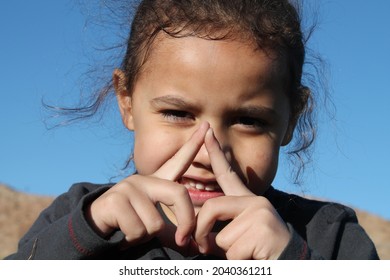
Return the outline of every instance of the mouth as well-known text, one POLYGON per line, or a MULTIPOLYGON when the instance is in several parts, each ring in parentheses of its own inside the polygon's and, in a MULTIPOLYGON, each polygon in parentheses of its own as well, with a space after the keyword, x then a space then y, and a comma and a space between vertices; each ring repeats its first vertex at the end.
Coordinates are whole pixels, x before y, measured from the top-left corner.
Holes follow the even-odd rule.
POLYGON ((217 182, 216 181, 212 181, 204 182, 188 178, 183 177, 180 181, 180 184, 184 185, 187 189, 188 189, 192 188, 200 191, 204 191, 213 192, 217 191, 221 192, 222 191, 217 182))
POLYGON ((194 206, 201 206, 206 200, 224 195, 223 191, 215 180, 204 180, 185 177, 182 177, 179 181, 180 184, 184 185, 187 189, 194 206))

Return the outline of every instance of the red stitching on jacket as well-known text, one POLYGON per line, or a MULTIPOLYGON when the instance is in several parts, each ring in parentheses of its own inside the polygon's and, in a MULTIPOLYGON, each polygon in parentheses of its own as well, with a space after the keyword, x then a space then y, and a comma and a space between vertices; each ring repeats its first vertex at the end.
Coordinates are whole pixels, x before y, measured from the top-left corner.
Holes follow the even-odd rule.
POLYGON ((79 252, 85 255, 92 255, 92 253, 91 252, 80 245, 75 235, 72 224, 72 217, 70 217, 68 221, 68 228, 71 239, 74 245, 79 252))
POLYGON ((307 244, 308 243, 304 242, 302 251, 299 258, 300 260, 304 260, 307 254, 307 248, 308 250, 307 245, 307 244))

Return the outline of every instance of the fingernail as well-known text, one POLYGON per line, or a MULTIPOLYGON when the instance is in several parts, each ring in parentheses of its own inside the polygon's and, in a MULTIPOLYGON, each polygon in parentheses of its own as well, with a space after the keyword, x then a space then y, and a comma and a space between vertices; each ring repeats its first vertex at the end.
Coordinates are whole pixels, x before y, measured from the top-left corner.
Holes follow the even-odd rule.
POLYGON ((206 121, 204 121, 200 124, 199 129, 200 129, 204 127, 208 127, 211 125, 206 121))
POLYGON ((206 251, 203 247, 199 246, 198 245, 198 249, 201 254, 205 254, 206 252, 206 251))
POLYGON ((215 138, 214 133, 212 128, 210 127, 207 131, 206 135, 207 134, 210 134, 211 137, 215 138))
POLYGON ((213 129, 210 127, 207 132, 206 134, 206 138, 208 133, 210 135, 207 137, 211 137, 212 140, 217 143, 218 147, 221 149, 222 149, 221 145, 218 140, 215 136, 213 129))

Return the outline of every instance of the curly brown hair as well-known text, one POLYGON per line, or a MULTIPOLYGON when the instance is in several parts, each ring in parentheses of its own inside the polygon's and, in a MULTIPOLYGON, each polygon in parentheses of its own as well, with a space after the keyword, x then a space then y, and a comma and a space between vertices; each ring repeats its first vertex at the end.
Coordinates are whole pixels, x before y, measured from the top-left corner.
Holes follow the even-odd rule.
MULTIPOLYGON (((312 29, 304 36, 302 31, 300 11, 301 7, 298 1, 280 0, 143 0, 138 4, 132 19, 130 31, 126 40, 126 50, 120 66, 127 79, 127 90, 131 93, 135 83, 153 47, 153 43, 158 34, 163 32, 173 37, 195 36, 211 40, 246 40, 270 55, 275 55, 287 63, 288 74, 286 78, 286 87, 291 109, 290 121, 295 125, 295 129, 288 153, 296 164, 296 175, 294 179, 297 183, 306 161, 310 160, 311 152, 311 147, 316 135, 315 115, 313 109, 315 100, 313 90, 303 83, 303 67, 306 62, 306 44, 312 29)), ((85 106, 72 109, 65 109, 65 114, 76 115, 75 119, 83 119, 93 116, 101 108, 107 97, 113 95, 113 87, 112 82, 108 82, 104 87, 93 95, 89 103, 85 106)), ((127 9, 131 11, 131 5, 129 1, 127 9)))

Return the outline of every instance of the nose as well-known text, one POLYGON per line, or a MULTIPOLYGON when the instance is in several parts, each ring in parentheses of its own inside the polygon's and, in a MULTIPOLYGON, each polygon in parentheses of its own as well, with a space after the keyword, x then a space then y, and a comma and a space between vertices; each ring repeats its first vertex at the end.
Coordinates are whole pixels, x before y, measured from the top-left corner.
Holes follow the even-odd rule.
MULTIPOLYGON (((228 161, 230 162, 231 158, 231 147, 230 147, 227 135, 225 134, 223 130, 211 124, 210 125, 213 129, 214 134, 220 145, 228 161)), ((193 165, 196 167, 203 168, 212 171, 211 161, 206 147, 205 144, 203 144, 197 154, 193 161, 193 165)))
POLYGON ((212 169, 211 162, 209 157, 208 152, 205 146, 205 144, 203 144, 197 154, 193 161, 192 165, 195 167, 209 170, 210 172, 212 169))

